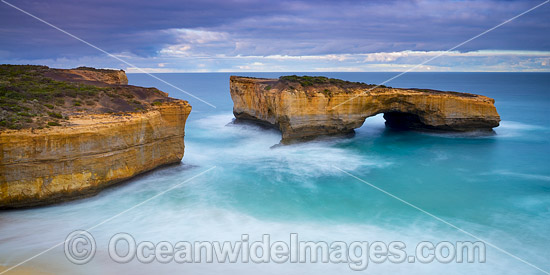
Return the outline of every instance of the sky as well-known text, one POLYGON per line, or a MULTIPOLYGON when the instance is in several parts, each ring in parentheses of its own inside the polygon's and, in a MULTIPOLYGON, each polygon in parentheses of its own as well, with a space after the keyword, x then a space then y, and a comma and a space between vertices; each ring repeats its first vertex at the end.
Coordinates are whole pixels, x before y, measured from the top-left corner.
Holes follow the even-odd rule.
POLYGON ((407 71, 469 71, 550 72, 550 2, 542 0, 437 1, 427 0, 403 1, 339 1, 317 0, 289 1, 229 0, 135 0, 131 1, 83 0, 0 0, 0 64, 37 64, 60 68, 83 66, 123 69, 130 73, 144 71, 153 73, 160 72, 318 72, 407 71), (117 57, 110 56, 10 6, 7 2, 117 57), (469 42, 456 46, 542 3, 545 4, 469 42))

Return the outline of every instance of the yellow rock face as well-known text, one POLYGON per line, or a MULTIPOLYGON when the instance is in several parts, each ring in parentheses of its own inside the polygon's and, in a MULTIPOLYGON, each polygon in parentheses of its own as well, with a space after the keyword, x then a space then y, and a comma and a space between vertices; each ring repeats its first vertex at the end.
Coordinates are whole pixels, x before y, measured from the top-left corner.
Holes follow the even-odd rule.
POLYGON ((70 126, 36 130, 5 131, 0 133, 0 208, 21 207, 52 203, 77 197, 91 195, 110 185, 163 165, 180 162, 184 154, 184 129, 186 120, 191 110, 191 106, 186 101, 178 100, 161 104, 144 113, 129 113, 121 115, 106 114, 102 115, 88 115, 69 118, 70 126))
POLYGON ((463 93, 387 88, 376 88, 372 90, 364 88, 343 89, 335 85, 312 87, 293 86, 274 79, 259 79, 231 76, 230 81, 230 91, 234 106, 233 111, 236 118, 253 120, 274 125, 281 130, 283 143, 299 140, 309 139, 322 135, 346 134, 361 126, 366 118, 383 112, 389 126, 454 131, 489 130, 499 125, 500 119, 495 107, 493 99, 483 96, 463 93))

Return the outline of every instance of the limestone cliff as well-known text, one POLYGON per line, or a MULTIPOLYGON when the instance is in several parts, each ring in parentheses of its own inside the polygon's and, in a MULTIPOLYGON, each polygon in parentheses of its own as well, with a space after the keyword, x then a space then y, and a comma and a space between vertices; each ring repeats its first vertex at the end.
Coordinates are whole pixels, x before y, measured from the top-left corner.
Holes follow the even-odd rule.
MULTIPOLYGON (((95 194, 104 188, 160 166, 180 162, 184 154, 184 130, 186 120, 192 108, 186 101, 169 98, 163 93, 154 90, 124 85, 110 86, 103 82, 107 88, 130 94, 135 93, 135 100, 141 102, 138 110, 105 113, 101 111, 105 104, 93 105, 101 108, 70 113, 69 109, 59 106, 64 118, 60 120, 60 126, 34 127, 25 127, 13 130, 5 129, 0 132, 0 208, 23 207, 53 203, 95 194), (156 98, 155 104, 145 105, 146 100, 156 98)), ((96 71, 97 79, 114 79, 109 76, 101 76, 96 71)), ((123 107, 127 105, 121 104, 110 104, 112 108, 123 107)), ((111 100, 122 100, 116 97, 111 100)), ((98 96, 104 101, 108 99, 98 96)))
POLYGON ((50 74, 52 78, 60 80, 65 80, 69 79, 74 80, 85 81, 100 82, 108 84, 113 84, 128 85, 128 80, 126 75, 123 70, 117 70, 97 69, 89 67, 80 67, 73 69, 57 69, 52 73, 50 74))
POLYGON ((383 112, 388 126, 398 127, 454 131, 489 130, 499 125, 500 118, 495 108, 493 99, 483 96, 465 93, 412 89, 402 89, 357 83, 321 77, 301 77, 291 76, 278 79, 264 79, 230 76, 230 92, 234 104, 233 111, 236 118, 252 120, 273 125, 282 131, 282 143, 310 139, 323 135, 346 134, 361 126, 366 118, 383 112))

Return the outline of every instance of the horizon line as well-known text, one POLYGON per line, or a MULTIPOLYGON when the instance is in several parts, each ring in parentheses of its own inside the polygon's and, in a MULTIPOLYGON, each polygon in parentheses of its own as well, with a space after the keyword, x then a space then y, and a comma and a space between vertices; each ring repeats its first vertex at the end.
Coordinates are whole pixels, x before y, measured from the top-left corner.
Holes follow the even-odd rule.
MULTIPOLYGON (((217 73, 221 74, 242 73, 401 73, 405 71, 247 71, 243 72, 237 71, 222 71, 224 72, 216 71, 191 71, 181 72, 175 71, 173 72, 148 72, 151 74, 184 74, 189 73, 198 74, 217 73)), ((426 71, 408 72, 411 73, 550 73, 550 70, 546 71, 426 71)), ((126 74, 146 74, 148 73, 136 72, 128 72, 122 69, 126 74)), ((109 69, 107 68, 97 68, 100 69, 109 69)), ((119 70, 118 68, 113 70, 119 70)))

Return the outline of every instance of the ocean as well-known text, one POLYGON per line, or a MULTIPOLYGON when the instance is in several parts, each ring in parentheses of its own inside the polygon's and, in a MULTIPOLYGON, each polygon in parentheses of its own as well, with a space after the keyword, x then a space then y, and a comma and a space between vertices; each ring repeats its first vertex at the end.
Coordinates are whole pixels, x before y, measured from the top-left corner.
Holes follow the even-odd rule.
MULTIPOLYGON (((145 74, 128 74, 130 84, 158 88, 177 98, 189 100, 193 108, 186 125, 185 154, 181 164, 155 170, 89 198, 47 207, 0 212, 0 265, 13 266, 55 245, 60 245, 25 263, 29 267, 51 272, 92 274, 122 272, 140 274, 172 272, 195 274, 235 273, 240 274, 356 274, 347 263, 177 263, 140 263, 135 259, 128 263, 117 263, 109 258, 108 243, 113 235, 122 232, 132 235, 137 242, 220 241, 242 241, 242 234, 249 234, 250 242, 262 240, 262 234, 269 234, 272 240, 289 241, 290 234, 298 234, 300 240, 332 242, 404 242, 408 254, 413 254, 418 242, 427 241, 437 244, 443 242, 484 241, 487 260, 483 263, 419 263, 369 262, 363 273, 448 274, 543 274, 541 270, 550 271, 550 73, 408 73, 384 85, 393 87, 421 88, 474 93, 492 97, 502 120, 494 135, 398 131, 386 128, 381 115, 368 118, 354 137, 333 139, 273 147, 281 138, 279 131, 249 125, 233 124, 232 103, 229 92, 229 73, 175 73, 156 76, 216 106, 215 108, 145 74), (67 260, 62 242, 73 230, 90 228, 97 246, 95 256, 88 264, 76 265, 67 260)), ((271 77, 293 74, 318 75, 368 83, 380 83, 398 73, 235 73, 242 76, 271 77)))

